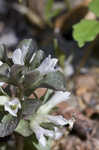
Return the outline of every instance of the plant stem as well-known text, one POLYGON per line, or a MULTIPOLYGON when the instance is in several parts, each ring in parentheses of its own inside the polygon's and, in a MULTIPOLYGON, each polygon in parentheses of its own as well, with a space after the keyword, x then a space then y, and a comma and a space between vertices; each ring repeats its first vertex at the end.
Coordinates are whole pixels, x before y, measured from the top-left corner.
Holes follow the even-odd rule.
POLYGON ((24 146, 24 137, 18 134, 16 136, 16 150, 23 150, 24 146))

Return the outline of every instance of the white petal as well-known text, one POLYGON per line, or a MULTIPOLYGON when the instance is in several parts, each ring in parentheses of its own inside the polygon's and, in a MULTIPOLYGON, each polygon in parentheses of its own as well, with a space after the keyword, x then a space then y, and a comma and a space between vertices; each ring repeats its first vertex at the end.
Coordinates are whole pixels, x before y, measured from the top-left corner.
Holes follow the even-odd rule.
POLYGON ((18 109, 16 109, 16 111, 11 109, 11 107, 10 107, 8 102, 6 103, 5 103, 4 107, 5 111, 7 111, 13 116, 17 117, 17 113, 18 109))
POLYGON ((56 127, 54 127, 54 139, 57 140, 61 138, 63 134, 62 130, 56 127))
POLYGON ((45 147, 46 146, 46 142, 47 142, 45 137, 42 135, 41 135, 39 139, 38 139, 40 144, 45 147))
POLYGON ((48 102, 48 104, 53 104, 53 106, 55 106, 60 103, 67 100, 69 98, 70 94, 70 92, 57 91, 56 93, 55 91, 55 93, 52 97, 48 102))
POLYGON ((37 69, 39 71, 40 71, 41 74, 47 74, 47 73, 56 71, 55 67, 58 61, 59 60, 55 58, 51 58, 51 55, 48 56, 48 57, 44 59, 44 60, 41 64, 37 69))
POLYGON ((2 60, 1 62, 0 60, 0 67, 3 63, 2 60))
POLYGON ((23 61, 25 59, 26 55, 29 50, 28 48, 30 47, 26 46, 23 45, 22 49, 22 53, 23 61))
POLYGON ((42 131, 45 136, 52 137, 54 136, 54 132, 50 130, 42 128, 42 131))
POLYGON ((14 64, 24 65, 24 61, 22 55, 23 55, 21 49, 19 48, 17 49, 13 52, 12 59, 14 64))
POLYGON ((5 111, 8 111, 11 115, 16 116, 17 116, 18 109, 21 109, 21 105, 19 100, 16 98, 14 98, 14 99, 5 103, 4 106, 5 111), (15 106, 15 109, 12 108, 12 106, 15 106))
POLYGON ((0 87, 4 85, 6 83, 4 82, 0 82, 0 87))
POLYGON ((41 113, 46 114, 47 113, 58 104, 64 101, 67 101, 68 97, 69 99, 70 93, 71 92, 66 92, 59 91, 55 92, 55 93, 48 102, 43 105, 38 109, 38 113, 41 113))
POLYGON ((39 143, 43 145, 41 146, 46 146, 46 140, 45 136, 48 137, 49 137, 53 138, 54 136, 54 132, 50 130, 46 129, 45 129, 41 127, 36 123, 32 126, 32 130, 33 130, 35 134, 37 139, 38 139, 39 143))
POLYGON ((18 105, 18 108, 21 108, 21 104, 18 98, 15 97, 15 98, 10 101, 9 100, 9 105, 15 106, 13 105, 18 105))
POLYGON ((64 118, 62 117, 64 116, 59 115, 57 116, 47 115, 47 117, 50 123, 51 122, 55 124, 55 125, 59 125, 63 126, 67 124, 67 120, 64 118))
POLYGON ((33 126, 35 127, 32 127, 33 130, 36 136, 36 137, 41 145, 44 146, 46 146, 46 137, 45 139, 44 134, 41 127, 40 126, 36 124, 36 125, 33 126))

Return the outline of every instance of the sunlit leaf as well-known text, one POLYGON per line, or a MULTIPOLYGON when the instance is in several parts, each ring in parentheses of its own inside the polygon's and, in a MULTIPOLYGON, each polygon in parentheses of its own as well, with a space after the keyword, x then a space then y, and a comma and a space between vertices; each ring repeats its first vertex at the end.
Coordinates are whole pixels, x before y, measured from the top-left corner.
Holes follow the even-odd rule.
POLYGON ((99 22, 95 20, 82 20, 81 22, 73 26, 74 29, 73 34, 74 39, 78 42, 79 47, 80 47, 84 46, 85 42, 89 42, 94 40, 99 33, 99 22))

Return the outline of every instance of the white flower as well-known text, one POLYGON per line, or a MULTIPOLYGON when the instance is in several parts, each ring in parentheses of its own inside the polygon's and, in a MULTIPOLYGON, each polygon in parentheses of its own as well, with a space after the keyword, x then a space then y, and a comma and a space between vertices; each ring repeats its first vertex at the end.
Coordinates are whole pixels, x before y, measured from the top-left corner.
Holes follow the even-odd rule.
POLYGON ((12 99, 12 100, 5 103, 4 106, 5 111, 7 111, 12 115, 16 117, 17 117, 18 108, 19 109, 21 109, 21 104, 18 98, 16 98, 12 99))
POLYGON ((28 47, 27 46, 23 46, 22 49, 19 48, 14 51, 12 57, 13 63, 15 64, 24 65, 24 60, 28 51, 28 47))
MULTIPOLYGON (((12 57, 13 63, 15 64, 24 65, 25 58, 28 52, 29 51, 28 46, 23 46, 22 49, 19 48, 14 51, 12 57)), ((36 54, 36 53, 34 53, 30 60, 30 62, 31 64, 31 60, 32 62, 34 58, 36 54)))
POLYGON ((62 128, 59 127, 62 126, 69 124, 68 125, 71 127, 69 128, 73 127, 74 120, 73 119, 69 120, 67 120, 61 116, 57 116, 45 115, 38 115, 40 116, 36 116, 32 121, 31 120, 30 127, 35 134, 37 139, 38 139, 39 143, 43 146, 46 146, 46 137, 49 137, 54 139, 57 140, 63 135, 63 131, 62 128), (51 123, 55 124, 54 128, 53 129, 55 130, 51 130, 45 129, 39 125, 42 123, 51 123))
POLYGON ((41 74, 46 74, 50 72, 55 72, 56 71, 55 67, 58 61, 59 60, 55 58, 51 58, 51 55, 50 55, 46 58, 45 58, 41 64, 36 70, 40 71, 41 74))
POLYGON ((71 92, 56 91, 58 92, 54 92, 56 93, 50 98, 48 102, 43 105, 38 109, 38 113, 41 113, 46 114, 47 113, 58 104, 64 101, 67 101, 68 97, 69 99, 70 93, 71 92))
POLYGON ((24 60, 23 56, 22 51, 19 47, 18 49, 16 49, 13 53, 12 59, 14 64, 24 65, 24 60))
POLYGON ((41 127, 37 124, 35 124, 32 129, 33 129, 34 133, 35 133, 36 137, 41 145, 44 146, 46 146, 46 141, 47 143, 46 138, 45 136, 53 138, 51 137, 54 137, 54 132, 50 130, 46 129, 45 129, 41 127))
POLYGON ((65 125, 69 124, 72 128, 73 122, 73 120, 67 120, 60 115, 58 117, 58 115, 56 116, 48 115, 49 111, 54 107, 61 102, 66 101, 69 97, 70 93, 68 92, 57 91, 49 100, 49 101, 44 104, 41 106, 40 107, 37 112, 34 116, 30 123, 30 127, 35 134, 40 144, 42 144, 42 146, 45 146, 46 144, 46 137, 50 137, 54 139, 59 139, 63 134, 62 130, 60 128, 65 125), (40 126, 41 124, 42 123, 50 123, 54 124, 53 130, 49 130, 45 129, 40 126))

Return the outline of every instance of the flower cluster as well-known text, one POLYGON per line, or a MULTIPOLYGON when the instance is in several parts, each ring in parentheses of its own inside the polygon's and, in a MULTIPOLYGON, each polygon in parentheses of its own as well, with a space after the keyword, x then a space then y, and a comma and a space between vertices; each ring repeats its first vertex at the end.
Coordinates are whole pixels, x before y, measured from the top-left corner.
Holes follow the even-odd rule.
POLYGON ((0 47, 2 48, 2 55, 0 55, 0 80, 1 86, 5 83, 7 83, 6 85, 10 92, 7 93, 6 90, 1 87, 1 94, 2 93, 0 105, 4 105, 4 110, 10 114, 5 116, 8 118, 8 124, 6 118, 6 122, 2 119, 3 126, 0 127, 4 127, 7 122, 7 127, 2 129, 4 133, 3 136, 0 132, 0 137, 6 136, 10 134, 14 131, 15 131, 25 136, 30 135, 32 134, 30 133, 35 133, 37 139, 42 146, 46 146, 47 141, 46 137, 55 139, 59 139, 63 134, 62 129, 62 127, 68 124, 69 124, 70 128, 72 128, 74 120, 73 119, 67 120, 62 116, 61 115, 57 115, 55 116, 50 114, 50 113, 54 107, 56 107, 59 103, 67 101, 69 99, 70 93, 65 91, 64 77, 62 73, 58 70, 56 64, 57 66, 58 59, 54 58, 51 58, 51 55, 47 56, 49 57, 44 58, 44 52, 41 50, 35 51, 35 48, 33 48, 33 42, 31 39, 25 40, 23 40, 19 47, 14 51, 11 58, 7 58, 3 61, 2 62, 5 52, 5 51, 4 47, 0 47), (35 94, 35 98, 30 98, 31 94, 35 93, 35 90, 40 87, 48 88, 48 92, 50 88, 51 94, 50 91, 48 95, 47 91, 44 96, 44 100, 40 99, 35 94), (14 124, 11 127, 11 131, 7 131, 8 128, 9 130, 10 122, 14 124), (48 127, 47 124, 51 124, 51 128, 48 127), (11 88, 12 90, 12 94, 13 96, 11 98, 11 88))
POLYGON ((49 137, 53 138, 54 139, 59 139, 63 134, 62 129, 61 131, 61 127, 67 125, 67 123, 70 127, 71 129, 73 126, 74 121, 73 119, 69 120, 67 120, 61 116, 62 115, 56 116, 50 115, 48 114, 51 110, 53 108, 58 104, 64 101, 67 101, 69 97, 70 93, 69 92, 65 92, 59 91, 57 92, 55 92, 55 93, 49 101, 47 102, 39 108, 35 116, 34 115, 34 119, 32 120, 30 125, 32 130, 33 130, 36 135, 37 138, 41 145, 46 146, 46 136, 49 137), (53 130, 51 130, 45 129, 40 126, 41 124, 42 123, 50 123, 54 124, 54 126, 53 130))

